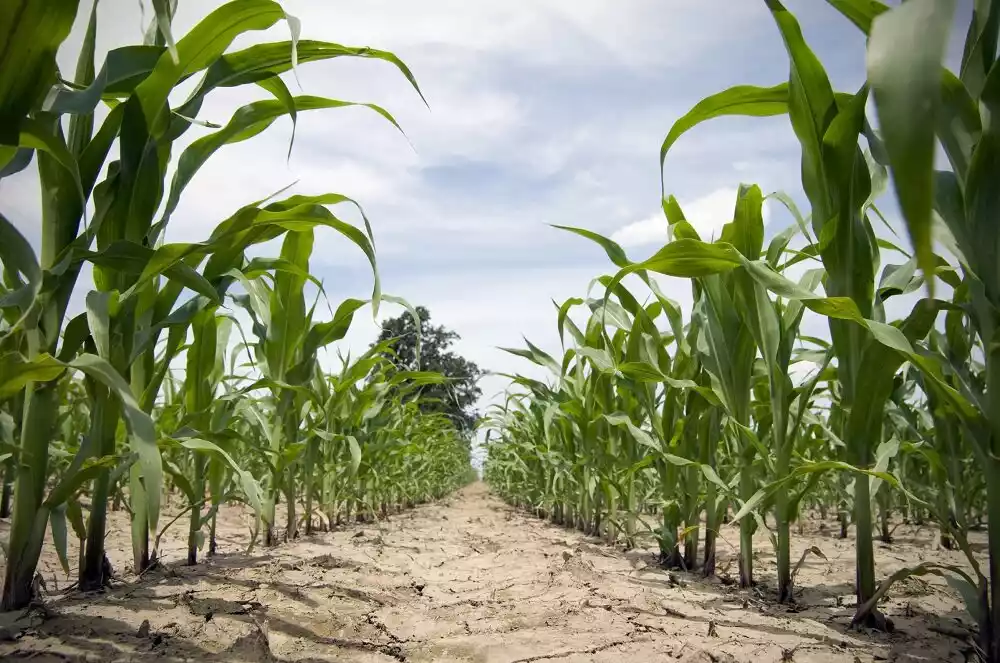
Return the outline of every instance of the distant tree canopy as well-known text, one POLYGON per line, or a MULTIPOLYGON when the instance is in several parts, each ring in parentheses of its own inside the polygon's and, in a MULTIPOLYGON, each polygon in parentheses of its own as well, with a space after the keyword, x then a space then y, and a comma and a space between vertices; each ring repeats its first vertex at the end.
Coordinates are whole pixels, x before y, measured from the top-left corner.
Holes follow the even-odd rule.
POLYGON ((408 311, 382 322, 382 331, 377 342, 396 339, 393 347, 395 354, 393 360, 399 370, 419 370, 439 372, 450 379, 446 383, 425 385, 420 392, 424 398, 431 398, 431 402, 421 401, 421 410, 428 412, 442 412, 448 414, 459 429, 471 434, 478 415, 473 408, 482 393, 476 382, 483 372, 476 364, 448 350, 453 343, 460 338, 458 334, 441 326, 430 325, 430 312, 426 307, 418 306, 416 311, 420 319, 420 347, 419 366, 417 360, 417 344, 418 340, 414 318, 408 311))

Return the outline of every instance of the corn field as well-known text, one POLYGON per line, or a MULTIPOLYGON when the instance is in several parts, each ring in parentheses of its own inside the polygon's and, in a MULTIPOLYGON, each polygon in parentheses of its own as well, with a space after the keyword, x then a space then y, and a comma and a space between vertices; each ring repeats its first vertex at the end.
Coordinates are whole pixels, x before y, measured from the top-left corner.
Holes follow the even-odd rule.
MULTIPOLYGON (((177 560, 163 555, 165 536, 185 541, 184 567, 207 567, 220 550, 220 513, 239 507, 253 524, 243 558, 263 548, 277 556, 313 534, 434 516, 407 550, 421 556, 440 542, 441 558, 407 567, 405 586, 429 615, 457 590, 423 594, 434 569, 493 552, 496 568, 526 552, 503 537, 556 529, 524 512, 606 544, 605 557, 655 544, 657 572, 731 580, 719 558, 735 559, 737 590, 794 610, 802 565, 827 558, 816 545, 793 557, 796 528, 811 517, 837 518, 840 539, 852 539, 854 573, 849 628, 871 634, 895 629, 884 607, 890 592, 916 577, 933 576, 964 602, 978 660, 1000 663, 1000 527, 990 526, 1000 502, 1000 1, 975 0, 957 72, 946 67, 958 0, 826 0, 865 37, 866 81, 856 90, 838 91, 793 14, 778 0, 761 1, 787 54, 788 78, 770 87, 738 85, 703 99, 666 129, 659 153, 663 224, 670 240, 648 258, 635 260, 613 239, 582 227, 557 225, 566 243, 589 239, 611 263, 580 295, 553 304, 561 357, 533 343, 502 350, 534 365, 532 375, 506 374, 511 384, 480 422, 484 482, 502 503, 473 505, 454 526, 424 505, 456 493, 475 497, 474 439, 445 414, 431 410, 424 386, 449 384, 449 377, 396 361, 393 339, 329 360, 356 321, 390 303, 418 316, 410 302, 382 291, 373 225, 360 203, 344 193, 269 193, 213 222, 199 242, 168 242, 167 231, 187 188, 214 154, 260 134, 307 111, 375 113, 386 132, 403 132, 395 117, 380 105, 291 92, 286 78, 335 58, 370 59, 426 105, 415 75, 393 52, 301 38, 303 25, 273 0, 232 0, 211 11, 184 35, 173 33, 177 0, 151 0, 152 18, 143 42, 112 49, 97 62, 98 2, 12 0, 0 9, 0 180, 36 167, 40 217, 20 220, 0 200, 0 518, 9 520, 0 611, 31 611, 50 598, 39 562, 51 550, 75 589, 91 597, 114 590, 118 578, 107 553, 111 522, 126 512, 134 587, 177 560), (802 209, 790 194, 741 183, 720 236, 701 236, 662 173, 687 133, 723 116, 787 117, 801 153, 802 209), (316 272, 314 243, 334 235, 370 265, 370 290, 333 302, 316 272), (875 565, 879 543, 889 545, 900 522, 933 526, 937 544, 961 562, 926 560, 886 574, 875 565), (199 117, 207 96, 231 87, 268 95, 236 109, 223 126, 199 117), (87 8, 90 16, 73 72, 60 71, 55 58, 87 8), (764 582, 754 536, 770 541, 777 571, 764 582), (289 31, 285 40, 236 46, 276 25, 289 31), (765 233, 765 205, 791 220, 785 230, 765 233), (665 277, 691 292, 689 307, 670 298, 665 277), (899 222, 880 209, 888 195, 899 203, 899 222), (474 521, 495 531, 495 540, 472 534, 474 521), (823 334, 809 333, 809 320, 822 321, 823 334), (38 227, 36 246, 23 230, 38 227)), ((422 641, 394 635, 373 609, 357 616, 354 631, 371 627, 372 640, 319 639, 321 644, 408 660, 402 649, 422 641)), ((531 599, 499 599, 494 588, 458 601, 470 610, 531 599)), ((550 557, 564 565, 541 574, 548 585, 582 556, 579 546, 550 557)), ((624 640, 511 661, 588 654, 629 644, 624 640)), ((478 569, 461 566, 452 581, 471 583, 478 569)))
POLYGON ((421 94, 407 66, 390 52, 298 39, 299 22, 271 0, 241 0, 222 5, 176 41, 170 28, 175 2, 154 2, 156 17, 144 43, 113 49, 98 69, 95 62, 96 2, 71 81, 55 69, 55 54, 80 8, 74 1, 11 3, 0 12, 0 34, 4 34, 0 80, 3 177, 37 160, 41 189, 41 248, 37 254, 11 221, 1 214, 0 423, 4 480, 1 513, 11 519, 1 611, 26 607, 34 597, 36 566, 48 531, 66 573, 77 573, 80 590, 102 589, 111 579, 104 549, 109 508, 125 507, 129 514, 135 574, 158 563, 158 543, 168 527, 187 528, 187 564, 216 551, 216 519, 220 505, 245 502, 257 517, 253 540, 269 546, 346 520, 371 518, 447 494, 472 478, 468 442, 444 416, 421 413, 420 386, 445 381, 439 373, 397 370, 389 340, 331 370, 320 363, 320 350, 343 338, 359 310, 377 311, 382 300, 408 304, 381 292, 371 227, 356 201, 340 193, 270 197, 235 210, 198 243, 166 243, 163 235, 188 183, 212 155, 230 144, 250 139, 284 116, 361 105, 399 128, 383 107, 314 96, 293 96, 279 74, 307 64, 339 57, 381 59, 421 94), (374 285, 370 297, 330 305, 322 285, 309 271, 316 232, 339 233, 368 258, 374 285), (274 97, 238 108, 229 121, 174 153, 174 146, 195 123, 204 99, 215 89, 256 85, 274 97), (292 39, 230 51, 234 38, 286 22, 292 39), (85 293, 86 311, 70 318, 66 313, 83 265, 92 265, 95 289, 85 293), (161 518, 161 505, 169 496, 184 503, 181 524, 161 518), (176 87, 195 76, 199 81, 185 101, 172 108, 167 100, 176 87), (365 222, 359 227, 338 217, 335 207, 355 207, 365 222), (279 240, 279 255, 261 255, 260 244, 279 240), (79 539, 79 559, 68 559, 69 536, 79 539), (279 503, 285 511, 283 533, 276 528, 279 503), (245 330, 236 311, 251 321, 245 330))
POLYGON ((782 192, 766 195, 755 185, 741 185, 729 222, 717 238, 701 238, 672 194, 662 198, 671 241, 646 260, 631 261, 619 244, 584 228, 562 228, 599 244, 617 271, 592 281, 587 297, 556 303, 556 323, 564 354, 554 357, 532 344, 511 352, 551 371, 547 382, 516 375, 505 403, 493 409, 484 478, 505 500, 561 523, 630 547, 644 534, 656 537, 663 565, 714 575, 721 523, 739 522, 738 567, 740 587, 754 586, 753 534, 766 530, 777 559, 777 600, 791 603, 796 563, 790 556, 791 526, 809 510, 840 514, 844 535, 854 523, 857 604, 852 623, 882 629, 892 628, 877 606, 893 584, 910 576, 937 574, 959 590, 979 627, 979 656, 1000 661, 1000 528, 989 527, 989 565, 980 564, 968 536, 998 513, 997 453, 1000 440, 1000 358, 996 336, 1000 298, 997 203, 1000 72, 997 56, 1000 4, 976 2, 958 74, 942 68, 955 2, 910 0, 892 9, 876 1, 827 0, 867 36, 867 81, 858 91, 836 92, 794 17, 778 0, 765 0, 789 57, 789 79, 772 87, 736 86, 704 99, 670 127, 660 150, 660 168, 681 136, 707 120, 726 115, 787 116, 801 146, 802 185, 811 208, 803 212, 782 192), (879 579, 874 564, 873 537, 889 541, 893 514, 936 522, 942 547, 964 552, 966 566, 926 562, 879 579), (892 183, 914 250, 882 237, 884 218, 875 201, 892 183), (694 305, 687 311, 664 294, 654 274, 689 279, 694 305), (765 239, 762 207, 766 201, 786 207, 794 222, 787 230, 765 239), (810 337, 799 329, 806 311, 828 319, 829 338, 810 337), (915 302, 905 318, 886 319, 887 300, 907 295, 915 302), (934 163, 938 146, 946 157, 946 169, 934 163))

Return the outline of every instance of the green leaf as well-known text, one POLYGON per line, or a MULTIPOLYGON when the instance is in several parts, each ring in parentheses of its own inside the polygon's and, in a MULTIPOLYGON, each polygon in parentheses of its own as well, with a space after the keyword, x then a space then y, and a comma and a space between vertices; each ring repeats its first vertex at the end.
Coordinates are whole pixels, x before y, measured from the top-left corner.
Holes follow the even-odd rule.
POLYGON ((614 361, 610 354, 604 349, 595 348, 583 346, 577 349, 577 353, 582 356, 586 357, 591 360, 598 370, 605 373, 612 373, 616 370, 614 361))
POLYGON ((789 280, 772 270, 765 262, 748 262, 745 266, 752 277, 772 292, 784 298, 798 300, 813 311, 834 319, 851 320, 868 329, 880 343, 903 353, 912 354, 913 349, 909 342, 899 329, 890 325, 863 317, 852 299, 845 297, 823 297, 789 280))
POLYGON ((172 34, 171 23, 173 16, 174 6, 177 0, 152 0, 155 14, 155 21, 158 32, 162 35, 163 41, 166 45, 174 63, 179 63, 179 57, 176 45, 172 34))
POLYGON ((80 260, 86 260, 98 266, 136 276, 134 284, 120 296, 123 301, 131 298, 149 287, 154 278, 161 274, 198 293, 217 303, 222 303, 217 290, 204 276, 178 257, 191 255, 199 245, 181 244, 171 244, 163 245, 154 250, 138 243, 126 240, 117 240, 101 251, 78 251, 74 254, 80 260))
POLYGON ((240 479, 241 488, 258 518, 261 518, 263 513, 262 490, 256 479, 247 471, 242 468, 229 453, 213 442, 200 438, 185 438, 177 441, 181 446, 189 450, 206 452, 216 454, 223 458, 240 479))
POLYGON ((663 142, 660 151, 661 185, 661 198, 663 193, 662 173, 666 155, 675 142, 686 132, 706 120, 729 115, 736 115, 762 117, 780 115, 788 112, 788 84, 782 83, 769 88, 744 85, 733 87, 704 99, 697 104, 685 115, 674 123, 663 142))
MULTIPOLYGON (((826 460, 824 461, 807 462, 800 465, 785 477, 766 485, 755 493, 741 508, 733 517, 733 521, 737 522, 750 513, 760 508, 761 504, 778 490, 781 486, 786 485, 800 477, 835 470, 842 471, 883 480, 899 490, 902 486, 896 477, 890 473, 863 469, 838 460, 826 460)), ((906 494, 912 498, 911 494, 906 494)))
POLYGON ((702 473, 705 478, 722 490, 724 495, 731 492, 727 485, 718 475, 715 469, 709 465, 705 464, 701 464, 700 467, 702 473))
POLYGON ((600 245, 605 251, 609 259, 618 267, 623 268, 630 263, 625 252, 619 244, 597 233, 585 229, 567 226, 557 225, 553 225, 553 227, 571 232, 591 240, 600 245))
POLYGON ((152 127, 156 133, 164 133, 167 127, 163 113, 166 106, 167 97, 180 80, 189 75, 212 65, 225 51, 236 37, 248 31, 267 29, 286 16, 280 5, 270 0, 236 0, 219 7, 201 21, 176 44, 176 57, 169 52, 161 55, 155 67, 135 91, 148 127, 152 127))
POLYGON ((25 286, 0 297, 0 309, 16 304, 25 314, 33 304, 42 286, 42 272, 34 252, 30 244, 12 223, 0 213, 0 257, 5 271, 14 274, 22 274, 27 280, 25 286))
POLYGON ((422 371, 401 371, 392 375, 389 381, 390 384, 395 385, 406 383, 418 385, 433 384, 441 384, 446 382, 450 379, 438 372, 422 371))
POLYGON ((79 541, 83 542, 86 538, 87 534, 86 527, 80 505, 78 501, 72 500, 65 503, 67 517, 79 541))
POLYGON ((750 513, 758 509, 765 499, 771 495, 776 490, 769 485, 756 491, 748 500, 747 499, 733 517, 733 522, 738 522, 744 517, 750 513))
MULTIPOLYGON (((93 0, 89 21, 77 62, 75 81, 76 85, 89 85, 94 79, 94 63, 96 44, 97 16, 98 0, 93 0)), ((93 136, 93 130, 94 118, 92 113, 70 118, 68 137, 68 146, 72 154, 78 157, 84 153, 93 136)))
POLYGON ((198 421, 195 426, 204 427, 203 418, 211 406, 216 386, 211 377, 217 352, 218 330, 218 320, 214 307, 206 307, 198 312, 192 320, 191 327, 193 340, 186 354, 184 402, 187 411, 194 421, 198 421))
POLYGON ((357 473, 361 463, 362 457, 362 450, 356 438, 351 435, 347 435, 346 440, 348 443, 351 459, 350 472, 351 476, 355 476, 357 473))
POLYGON ((17 148, 0 146, 0 179, 10 176, 22 171, 30 165, 34 154, 34 150, 27 148, 17 148))
POLYGON ((665 384, 676 389, 689 389, 695 391, 714 405, 719 405, 718 398, 710 388, 700 385, 692 380, 674 378, 664 374, 656 367, 646 362, 627 362, 618 365, 617 370, 626 377, 645 382, 657 382, 665 384))
POLYGON ((298 75, 298 43, 301 33, 301 23, 300 19, 286 12, 285 19, 288 24, 292 45, 291 62, 291 66, 295 80, 301 86, 298 75))
MULTIPOLYGON (((573 297, 568 299, 561 305, 557 305, 558 311, 557 325, 559 332, 560 342, 564 347, 564 328, 566 325, 570 308, 584 303, 584 299, 573 297)), ((568 321, 572 326, 572 320, 568 321)))
POLYGON ((827 0, 828 3, 839 11, 867 35, 870 31, 872 24, 876 17, 889 10, 888 6, 877 0, 827 0))
POLYGON ((947 69, 942 69, 941 101, 938 110, 936 131, 955 173, 965 181, 973 151, 982 131, 982 121, 977 105, 960 79, 947 69))
MULTIPOLYGON (((875 464, 872 468, 874 472, 881 473, 887 471, 890 462, 898 453, 900 445, 899 440, 894 437, 881 443, 875 453, 875 464)), ((869 477, 870 489, 870 497, 874 498, 881 486, 883 482, 879 479, 875 477, 869 477)))
POLYGON ((998 32, 1000 34, 1000 5, 994 0, 975 0, 973 7, 973 13, 967 34, 961 65, 961 80, 972 96, 977 98, 981 94, 988 76, 995 65, 997 58, 998 32))
POLYGON ((309 329, 305 343, 307 349, 319 348, 344 338, 350 327, 355 312, 369 302, 369 301, 349 298, 340 303, 332 320, 315 324, 309 329))
MULTIPOLYGON (((285 272, 280 272, 275 275, 275 287, 270 300, 271 323, 268 327, 265 348, 270 376, 278 380, 285 380, 286 372, 291 368, 296 350, 304 339, 306 331, 306 315, 303 288, 305 280, 301 276, 285 272)), ((314 237, 313 230, 287 232, 282 246, 281 258, 297 266, 303 271, 308 272, 314 237)))
POLYGON ((46 354, 39 355, 31 361, 27 361, 21 354, 13 352, 8 352, 0 356, 0 401, 10 397, 22 391, 29 382, 44 382, 56 379, 64 372, 65 366, 54 358, 46 354))
POLYGON ((635 425, 627 415, 621 414, 604 414, 603 419, 613 426, 625 427, 636 442, 644 446, 657 452, 662 452, 662 447, 653 437, 650 433, 641 429, 635 425))
POLYGON ((723 227, 721 241, 731 243, 742 255, 751 260, 757 260, 760 256, 763 244, 764 228, 762 211, 763 197, 759 188, 755 185, 740 185, 733 220, 723 227))
POLYGON ((799 231, 798 226, 792 225, 774 236, 768 246, 766 253, 766 260, 772 267, 778 269, 781 256, 787 249, 787 245, 795 236, 799 231))
POLYGON ((904 250, 897 245, 883 238, 877 237, 875 242, 880 249, 894 251, 908 258, 912 257, 908 252, 904 250))
POLYGON ((257 101, 238 109, 225 127, 218 131, 198 139, 185 149, 179 159, 163 218, 168 219, 179 202, 181 193, 202 165, 221 147, 243 141, 253 137, 265 130, 277 119, 284 115, 299 111, 350 107, 355 106, 371 109, 386 119, 402 133, 402 129, 388 111, 374 104, 351 102, 312 96, 299 96, 291 100, 291 108, 282 100, 257 101))
POLYGON ((942 62, 947 45, 955 6, 954 0, 910 0, 879 17, 873 24, 869 41, 867 64, 868 77, 874 96, 881 130, 890 161, 892 179, 921 270, 925 273, 929 291, 933 294, 933 272, 935 264, 932 245, 933 167, 935 143, 934 130, 941 100, 942 62), (899 44, 908 44, 908 48, 900 48, 899 44))
POLYGON ((81 371, 108 387, 111 391, 122 403, 124 417, 129 434, 129 442, 132 450, 137 454, 145 486, 148 523, 150 531, 154 531, 158 522, 162 481, 162 470, 160 454, 156 443, 157 439, 153 422, 149 415, 140 408, 133 395, 130 386, 107 361, 91 354, 82 354, 66 365, 81 371))
POLYGON ((57 50, 71 30, 76 16, 79 0, 49 0, 42 2, 34 0, 6 0, 0 9, 0 76, 0 145, 17 146, 22 126, 31 111, 37 110, 50 87, 55 82, 57 50))
POLYGON ((164 471, 172 478, 174 484, 183 494, 187 499, 189 504, 193 504, 199 501, 198 497, 190 482, 184 472, 172 460, 164 459, 163 464, 164 471))
POLYGON ((529 349, 506 348, 502 347, 499 349, 508 353, 525 358, 540 366, 545 367, 557 376, 561 375, 561 368, 554 358, 524 338, 524 340, 529 349))
POLYGON ((379 59, 394 65, 403 75, 426 103, 414 76, 404 63, 392 53, 366 47, 351 47, 333 43, 309 40, 301 40, 296 43, 291 41, 275 42, 255 45, 243 50, 223 55, 208 68, 201 82, 191 95, 178 110, 186 116, 196 115, 204 96, 217 87, 232 87, 269 78, 287 71, 293 67, 293 57, 297 57, 297 64, 339 57, 355 57, 379 59))
POLYGON ((99 356, 109 361, 111 357, 111 344, 110 327, 112 314, 118 305, 117 293, 113 291, 109 292, 91 291, 86 295, 86 315, 87 327, 94 341, 99 356))
MULTIPOLYGON (((621 364, 617 367, 619 372, 626 377, 645 382, 664 382, 669 378, 655 366, 646 362, 627 362, 621 364)), ((698 386, 693 381, 683 381, 685 385, 689 382, 692 387, 698 386)))
POLYGON ((46 107, 47 111, 57 114, 78 114, 85 115, 93 113, 103 97, 111 98, 126 96, 152 71, 165 49, 159 46, 133 45, 110 50, 100 71, 91 83, 82 89, 59 89, 51 96, 51 100, 46 107))
POLYGON ((68 576, 71 572, 68 558, 67 545, 68 547, 67 536, 66 505, 63 504, 52 509, 49 513, 49 521, 51 534, 53 543, 56 549, 57 556, 64 571, 68 576))
POLYGON ((819 60, 806 43, 797 20, 778 0, 765 0, 779 29, 790 60, 790 72, 788 88, 788 113, 793 128, 802 148, 802 180, 803 188, 811 203, 814 226, 826 222, 833 212, 826 177, 822 151, 823 137, 837 112, 836 98, 828 78, 819 60))
POLYGON ((339 219, 322 206, 354 201, 340 194, 323 194, 314 196, 293 196, 283 201, 269 205, 253 220, 255 225, 272 225, 289 230, 305 230, 320 225, 332 228, 361 249, 365 254, 372 270, 374 283, 372 296, 373 314, 377 314, 378 303, 383 299, 370 226, 365 218, 367 234, 350 224, 339 219))
POLYGON ((51 156, 69 175, 81 200, 85 198, 79 167, 76 159, 69 149, 62 137, 61 132, 55 133, 42 121, 32 118, 27 118, 20 122, 21 131, 18 145, 23 148, 28 148, 43 151, 51 156))
POLYGON ((626 274, 641 271, 650 271, 670 276, 693 278, 706 276, 728 271, 744 263, 743 258, 731 244, 720 242, 711 244, 691 239, 678 239, 666 245, 651 257, 641 262, 630 264, 616 275, 613 282, 617 284, 626 274))
POLYGON ((90 458, 83 462, 79 469, 62 477, 46 498, 43 504, 48 508, 55 509, 73 497, 78 490, 86 483, 93 480, 102 472, 117 465, 122 462, 129 463, 127 458, 124 462, 118 456, 110 455, 97 458, 90 458))
POLYGON ((997 220, 1000 207, 1000 188, 993 185, 1000 171, 1000 65, 994 65, 985 84, 980 102, 984 115, 989 121, 973 154, 965 187, 965 218, 964 238, 953 228, 953 220, 945 218, 976 275, 993 298, 1000 281, 1000 246, 997 241, 997 220))

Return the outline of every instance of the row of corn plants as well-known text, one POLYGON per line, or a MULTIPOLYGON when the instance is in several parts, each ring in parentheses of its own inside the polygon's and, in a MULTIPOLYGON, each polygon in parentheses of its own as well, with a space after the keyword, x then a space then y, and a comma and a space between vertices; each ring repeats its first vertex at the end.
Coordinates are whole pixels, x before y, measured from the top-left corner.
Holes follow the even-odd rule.
POLYGON ((331 372, 320 361, 320 350, 344 337, 356 312, 390 298, 380 292, 371 227, 356 203, 342 194, 272 196, 237 209, 200 242, 170 243, 164 240, 185 188, 209 158, 227 145, 252 138, 286 115, 294 123, 300 112, 353 107, 376 112, 397 128, 394 118, 378 105, 291 93, 281 76, 300 65, 340 57, 379 59, 395 67, 418 92, 416 81, 404 63, 390 52, 299 38, 300 22, 271 0, 239 0, 221 5, 177 40, 171 29, 177 2, 154 1, 155 16, 144 43, 111 49, 98 69, 96 61, 97 3, 19 1, 0 10, 0 179, 35 164, 40 186, 40 218, 10 219, 0 209, 0 459, 3 471, 2 515, 11 519, 0 611, 24 607, 34 598, 36 567, 48 534, 69 574, 69 530, 79 539, 78 579, 81 590, 97 589, 107 584, 111 570, 104 551, 109 509, 128 509, 136 574, 153 565, 163 532, 182 518, 188 525, 188 563, 194 563, 205 544, 215 552, 217 511, 225 502, 243 501, 256 513, 257 532, 268 545, 280 540, 275 507, 285 504, 285 539, 352 516, 365 518, 442 495, 470 478, 469 443, 446 421, 419 413, 419 385, 445 379, 438 374, 395 371, 389 342, 331 372), (310 272, 309 260, 317 233, 339 234, 361 250, 370 262, 375 285, 370 299, 347 299, 321 321, 327 295, 310 272), (268 98, 239 107, 222 126, 198 118, 204 100, 219 88, 258 86, 268 98), (72 77, 57 68, 56 55, 80 12, 90 11, 85 34, 72 77), (285 22, 291 39, 232 49, 235 39, 285 22), (180 497, 180 514, 168 521, 160 514, 163 503, 180 497), (352 206, 363 223, 347 222, 333 210, 352 206), (41 230, 37 252, 17 227, 41 230), (261 256, 264 243, 281 242, 279 256, 261 256), (93 290, 78 277, 89 264, 93 271, 93 290), (76 315, 70 301, 86 302, 76 315))
POLYGON ((714 573, 719 524, 726 517, 739 522, 738 567, 741 587, 754 584, 753 534, 766 529, 777 555, 777 599, 792 602, 795 565, 790 553, 791 527, 807 507, 839 515, 844 537, 855 524, 857 609, 854 624, 891 628, 876 606, 893 582, 909 575, 938 574, 959 590, 978 625, 982 658, 1000 662, 1000 527, 992 527, 991 516, 1000 513, 1000 350, 994 332, 1000 322, 1000 213, 996 183, 1000 178, 1000 68, 997 64, 1000 2, 975 2, 958 75, 943 66, 956 4, 946 0, 910 0, 895 8, 873 0, 827 0, 867 36, 867 80, 858 91, 836 92, 793 15, 777 0, 763 0, 789 56, 789 79, 772 87, 738 86, 703 99, 671 127, 660 150, 661 166, 682 135, 704 121, 724 115, 787 116, 801 147, 802 187, 810 207, 804 215, 784 193, 767 196, 795 219, 789 228, 766 237, 760 188, 740 186, 731 221, 714 241, 704 241, 673 196, 662 196, 669 243, 648 259, 633 262, 619 245, 589 230, 566 228, 601 245, 618 271, 593 281, 587 295, 556 306, 563 357, 552 357, 534 345, 510 351, 552 371, 545 382, 516 375, 508 400, 492 413, 485 476, 500 496, 559 521, 631 546, 644 527, 656 534, 664 564, 714 573), (891 540, 894 515, 937 525, 943 547, 965 552, 964 566, 927 562, 877 582, 872 537, 891 540), (876 203, 891 185, 903 215, 913 253, 899 246, 876 203), (653 274, 689 279, 693 305, 687 312, 663 294, 653 274), (989 566, 984 569, 968 541, 969 530, 984 525, 989 529, 989 566), (800 324, 807 309, 829 322, 824 339, 803 334, 800 324), (900 320, 886 319, 887 301, 903 295, 910 312, 900 320), (574 323, 573 308, 589 311, 584 327, 574 323), (934 164, 937 149, 947 156, 947 164, 934 164))

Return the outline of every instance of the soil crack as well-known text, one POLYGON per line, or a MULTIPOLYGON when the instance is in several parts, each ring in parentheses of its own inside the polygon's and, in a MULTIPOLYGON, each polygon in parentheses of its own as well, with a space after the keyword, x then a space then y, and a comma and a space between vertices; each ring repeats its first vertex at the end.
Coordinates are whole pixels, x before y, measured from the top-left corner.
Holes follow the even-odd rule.
POLYGON ((588 649, 582 650, 571 650, 552 654, 533 656, 514 660, 509 663, 530 663, 536 661, 551 659, 563 658, 575 655, 591 655, 629 643, 633 640, 628 639, 615 641, 588 649))
MULTIPOLYGON (((780 656, 850 663, 856 658, 955 660, 970 649, 971 621, 958 615, 960 600, 942 581, 933 591, 893 597, 882 606, 901 626, 893 636, 846 631, 852 606, 835 598, 853 596, 853 548, 844 545, 842 560, 828 538, 824 544, 831 560, 802 568, 794 612, 776 602, 773 591, 743 592, 697 574, 635 568, 656 554, 652 540, 629 552, 508 509, 479 484, 461 490, 452 501, 419 506, 385 527, 368 522, 360 532, 354 524, 244 556, 253 514, 243 506, 226 505, 217 510, 221 556, 194 567, 171 567, 183 561, 186 531, 170 530, 162 548, 169 557, 159 570, 101 595, 46 595, 50 608, 44 615, 39 608, 21 621, 16 612, 0 616, 0 659, 44 657, 68 660, 127 660, 150 653, 165 660, 222 660, 267 663, 294 661, 450 660, 460 663, 487 660, 517 643, 516 663, 559 663, 576 659, 646 660, 652 647, 672 657, 693 651, 692 661, 775 660, 780 656)), ((112 512, 106 545, 113 564, 123 569, 132 551, 127 513, 112 512)), ((762 553, 763 579, 771 582, 772 558, 762 553)), ((771 550, 763 532, 754 542, 757 553, 771 550)), ((732 560, 728 551, 719 549, 720 569, 732 560)), ((53 553, 44 563, 56 569, 60 562, 53 553)), ((881 564, 890 557, 876 550, 881 564)), ((814 542, 801 534, 797 541, 814 542)))

